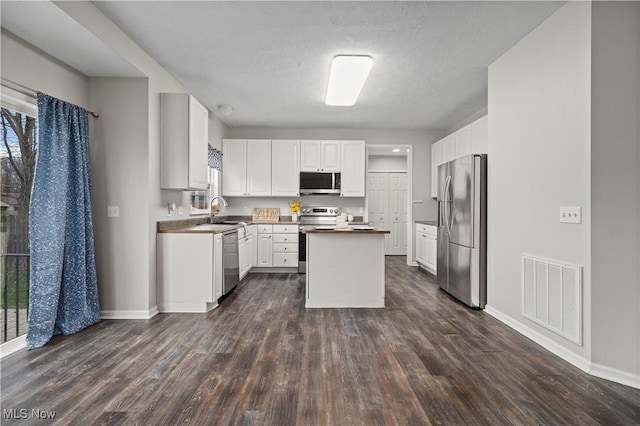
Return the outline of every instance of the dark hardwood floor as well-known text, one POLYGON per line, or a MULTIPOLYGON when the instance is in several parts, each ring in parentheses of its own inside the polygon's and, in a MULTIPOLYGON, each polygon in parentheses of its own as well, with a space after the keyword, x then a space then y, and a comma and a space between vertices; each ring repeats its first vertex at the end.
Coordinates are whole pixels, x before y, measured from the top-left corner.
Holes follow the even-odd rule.
POLYGON ((73 336, 57 336, 45 348, 19 352, 1 360, 3 423, 47 423, 33 418, 31 409, 55 411, 55 421, 62 424, 227 425, 345 425, 466 424, 623 425, 640 424, 640 391, 589 376, 480 311, 470 310, 444 294, 427 274, 405 265, 405 257, 387 258, 386 309, 304 309, 304 274, 250 274, 219 308, 207 314, 161 314, 148 321, 104 321, 73 336), (28 410, 28 420, 8 420, 8 410, 28 410))

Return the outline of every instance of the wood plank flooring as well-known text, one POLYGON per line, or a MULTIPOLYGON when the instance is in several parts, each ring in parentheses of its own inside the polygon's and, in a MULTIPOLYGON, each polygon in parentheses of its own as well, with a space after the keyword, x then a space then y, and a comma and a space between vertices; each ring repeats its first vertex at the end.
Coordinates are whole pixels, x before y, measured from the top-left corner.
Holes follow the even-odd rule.
POLYGON ((442 292, 427 274, 405 265, 405 257, 387 257, 386 309, 304 309, 304 274, 250 274, 219 308, 207 314, 161 314, 150 320, 104 321, 73 336, 57 336, 44 348, 16 353, 1 361, 3 424, 45 423, 32 417, 32 409, 55 411, 55 422, 60 424, 145 425, 193 424, 198 425, 504 425, 640 425, 640 391, 589 376, 480 311, 470 310, 442 292), (28 410, 28 420, 9 420, 11 410, 28 410))

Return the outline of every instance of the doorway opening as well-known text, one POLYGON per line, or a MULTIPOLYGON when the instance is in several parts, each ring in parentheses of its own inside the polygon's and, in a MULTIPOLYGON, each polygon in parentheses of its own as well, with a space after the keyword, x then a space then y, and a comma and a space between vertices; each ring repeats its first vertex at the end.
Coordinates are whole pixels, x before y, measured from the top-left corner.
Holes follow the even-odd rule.
POLYGON ((412 218, 412 145, 398 144, 384 145, 367 145, 367 182, 365 210, 366 220, 378 227, 388 229, 392 232, 385 236, 385 255, 406 255, 408 265, 413 257, 412 218))

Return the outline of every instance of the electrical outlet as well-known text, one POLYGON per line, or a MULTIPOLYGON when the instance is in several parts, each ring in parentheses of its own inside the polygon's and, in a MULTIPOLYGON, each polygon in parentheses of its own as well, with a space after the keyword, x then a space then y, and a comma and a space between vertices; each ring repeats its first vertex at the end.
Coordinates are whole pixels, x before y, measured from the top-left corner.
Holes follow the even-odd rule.
POLYGON ((350 213, 351 211, 350 207, 347 207, 346 210, 347 213, 350 213))
POLYGON ((561 206, 559 213, 559 219, 561 223, 574 223, 581 224, 581 207, 575 206, 561 206))
POLYGON ((359 213, 362 214, 363 214, 364 210, 363 207, 360 207, 359 209, 359 213))
POLYGON ((119 217, 119 206, 108 206, 107 215, 109 217, 119 217))
POLYGON ((244 213, 249 213, 249 207, 245 206, 244 209, 244 213))
POLYGON ((179 206, 178 209, 178 215, 184 215, 184 208, 183 206, 179 206))

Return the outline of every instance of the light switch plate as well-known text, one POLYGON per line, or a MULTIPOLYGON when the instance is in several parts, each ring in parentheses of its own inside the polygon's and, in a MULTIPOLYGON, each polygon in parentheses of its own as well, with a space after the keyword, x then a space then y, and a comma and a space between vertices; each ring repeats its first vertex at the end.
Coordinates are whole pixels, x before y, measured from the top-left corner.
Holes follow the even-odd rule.
POLYGON ((184 210, 183 206, 179 206, 178 209, 178 215, 184 215, 184 210))
POLYGON ((577 206, 561 206, 559 213, 559 219, 561 223, 574 223, 581 224, 581 207, 577 206))
POLYGON ((107 215, 109 217, 119 217, 119 206, 108 206, 107 215))

